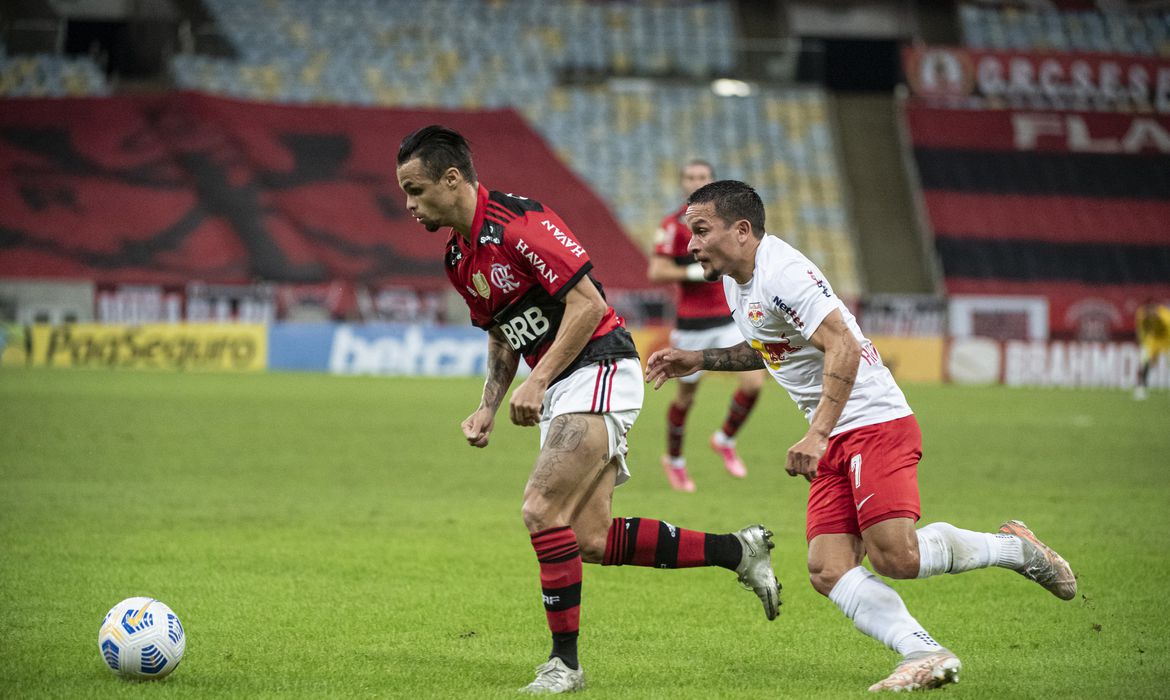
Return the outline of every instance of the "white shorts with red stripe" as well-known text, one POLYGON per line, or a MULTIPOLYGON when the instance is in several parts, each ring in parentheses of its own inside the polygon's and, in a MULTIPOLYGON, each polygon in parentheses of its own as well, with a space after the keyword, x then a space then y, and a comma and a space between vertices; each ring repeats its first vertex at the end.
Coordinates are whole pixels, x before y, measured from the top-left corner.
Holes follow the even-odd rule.
POLYGON ((552 420, 555 416, 573 413, 594 413, 603 415, 609 439, 607 458, 617 460, 619 470, 616 483, 620 484, 628 480, 630 476, 625 457, 628 451, 626 436, 640 412, 644 397, 644 384, 640 361, 634 357, 602 361, 582 367, 549 388, 545 393, 540 420, 540 442, 542 449, 552 420))

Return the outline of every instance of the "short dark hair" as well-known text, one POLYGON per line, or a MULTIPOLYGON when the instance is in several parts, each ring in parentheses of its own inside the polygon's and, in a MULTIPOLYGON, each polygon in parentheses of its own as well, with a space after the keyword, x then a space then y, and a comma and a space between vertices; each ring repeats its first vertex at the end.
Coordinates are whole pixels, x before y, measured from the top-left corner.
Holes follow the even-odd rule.
POLYGON ((692 158, 684 164, 682 169, 684 172, 686 168, 693 166, 701 166, 707 168, 713 181, 716 177, 716 172, 712 164, 707 160, 700 158, 692 158))
POLYGON ((472 184, 477 184, 477 177, 472 160, 471 149, 466 139, 457 131, 440 125, 432 124, 416 130, 403 138, 397 156, 397 165, 401 165, 415 158, 420 159, 423 169, 431 180, 437 182, 450 167, 454 167, 472 184))
POLYGON ((761 199, 756 191, 750 186, 740 181, 732 180, 720 180, 703 186, 690 195, 686 205, 713 203, 716 215, 728 224, 741 220, 746 220, 751 224, 755 238, 762 238, 765 232, 765 210, 761 199))

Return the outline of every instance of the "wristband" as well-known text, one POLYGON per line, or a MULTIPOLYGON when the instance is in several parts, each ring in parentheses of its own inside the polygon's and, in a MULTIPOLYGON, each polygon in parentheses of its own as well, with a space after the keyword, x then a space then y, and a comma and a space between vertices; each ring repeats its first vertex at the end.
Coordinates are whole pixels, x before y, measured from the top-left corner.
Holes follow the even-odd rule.
POLYGON ((686 278, 688 281, 695 282, 707 281, 701 264, 696 262, 686 266, 685 271, 686 278))

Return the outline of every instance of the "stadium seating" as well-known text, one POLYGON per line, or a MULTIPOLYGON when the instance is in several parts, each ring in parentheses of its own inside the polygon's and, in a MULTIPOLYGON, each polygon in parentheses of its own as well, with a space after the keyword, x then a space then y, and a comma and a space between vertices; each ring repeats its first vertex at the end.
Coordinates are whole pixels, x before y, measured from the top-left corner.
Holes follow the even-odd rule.
POLYGON ((8 57, 0 46, 0 95, 12 97, 72 97, 109 95, 109 86, 101 70, 92 59, 77 57, 66 57, 50 54, 13 55, 8 57))
POLYGON ((1170 57, 1170 9, 1128 13, 1087 10, 1044 10, 964 4, 958 10, 965 45, 973 48, 995 50, 1087 52, 1170 57))
POLYGON ((658 86, 632 93, 614 92, 600 88, 569 88, 554 102, 554 106, 534 123, 594 187, 607 196, 626 227, 645 240, 664 214, 679 204, 678 169, 689 157, 702 156, 719 163, 719 176, 744 180, 757 187, 769 211, 769 228, 805 250, 837 283, 842 294, 858 293, 855 255, 848 228, 826 113, 826 100, 820 91, 789 89, 740 98, 720 97, 703 88, 658 86))
POLYGON ((458 0, 440 3, 417 0, 340 0, 326 4, 305 0, 210 0, 206 3, 242 57, 238 61, 181 54, 172 60, 173 75, 178 86, 248 99, 288 102, 474 109, 515 108, 538 129, 561 156, 609 202, 629 234, 647 246, 660 217, 678 205, 677 168, 688 158, 698 156, 715 161, 721 176, 743 179, 757 186, 771 214, 769 228, 803 247, 848 297, 861 292, 855 252, 843 202, 823 92, 810 89, 769 90, 747 97, 718 97, 705 88, 667 84, 646 78, 719 76, 735 66, 733 12, 729 2, 622 3, 458 0), (590 80, 605 75, 633 76, 616 84, 590 80), (471 30, 464 35, 446 29, 458 26, 471 30))
POLYGON ((228 37, 242 55, 238 62, 179 55, 173 65, 179 86, 204 88, 213 81, 223 93, 269 100, 275 90, 286 101, 402 104, 404 100, 426 104, 491 107, 518 104, 545 93, 558 72, 593 74, 625 73, 704 76, 728 72, 734 64, 732 15, 728 3, 688 3, 648 6, 618 3, 542 3, 531 0, 507 3, 487 3, 474 0, 438 3, 411 1, 347 0, 326 4, 297 0, 259 3, 218 0, 208 3, 228 37), (484 41, 459 41, 442 27, 471 26, 484 41))

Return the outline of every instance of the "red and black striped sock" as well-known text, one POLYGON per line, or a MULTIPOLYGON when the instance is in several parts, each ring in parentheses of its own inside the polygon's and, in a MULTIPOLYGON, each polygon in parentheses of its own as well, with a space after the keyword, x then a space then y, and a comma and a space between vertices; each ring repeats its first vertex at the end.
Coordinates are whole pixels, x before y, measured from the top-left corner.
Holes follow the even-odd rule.
POLYGON ((669 407, 667 415, 667 441, 668 455, 672 458, 680 457, 682 453, 682 446, 685 434, 685 424, 689 408, 672 402, 669 407))
POLYGON ((742 559, 742 546, 734 534, 719 535, 678 528, 666 522, 644 518, 620 518, 614 518, 608 533, 603 565, 629 565, 659 568, 682 568, 708 566, 718 566, 732 570, 736 569, 742 559))
POLYGON ((578 669, 577 646, 582 575, 582 561, 578 544, 574 531, 568 526, 562 526, 531 533, 531 539, 539 564, 543 603, 545 608, 548 624, 553 637, 553 647, 550 657, 558 656, 572 669, 578 669))
POLYGON ((749 394, 740 389, 732 396, 727 415, 722 427, 722 432, 729 438, 734 437, 747 419, 758 398, 759 393, 749 394))

